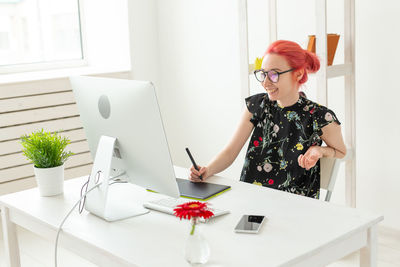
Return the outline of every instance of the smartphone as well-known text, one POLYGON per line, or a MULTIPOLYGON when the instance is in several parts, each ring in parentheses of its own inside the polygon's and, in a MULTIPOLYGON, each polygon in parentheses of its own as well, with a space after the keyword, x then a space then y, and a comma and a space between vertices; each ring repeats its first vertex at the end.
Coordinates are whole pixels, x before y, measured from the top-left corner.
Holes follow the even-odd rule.
POLYGON ((244 233, 258 233, 263 223, 266 219, 265 216, 259 215, 243 215, 240 220, 236 226, 234 230, 235 232, 244 233))

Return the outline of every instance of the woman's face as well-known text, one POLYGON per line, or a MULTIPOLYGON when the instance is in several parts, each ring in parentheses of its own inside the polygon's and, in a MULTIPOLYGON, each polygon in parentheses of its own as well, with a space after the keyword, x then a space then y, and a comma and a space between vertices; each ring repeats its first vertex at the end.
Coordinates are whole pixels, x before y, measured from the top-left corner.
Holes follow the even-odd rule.
MULTIPOLYGON (((262 84, 268 94, 270 100, 274 101, 278 100, 282 102, 292 102, 290 101, 298 96, 298 87, 299 85, 297 81, 301 79, 302 72, 300 78, 297 78, 302 71, 297 71, 295 72, 287 72, 279 75, 279 80, 275 83, 271 82, 267 76, 262 84)), ((262 65, 262 69, 265 71, 276 70, 274 71, 281 72, 286 71, 291 69, 291 68, 285 58, 277 54, 272 53, 266 55, 263 60, 262 65)))

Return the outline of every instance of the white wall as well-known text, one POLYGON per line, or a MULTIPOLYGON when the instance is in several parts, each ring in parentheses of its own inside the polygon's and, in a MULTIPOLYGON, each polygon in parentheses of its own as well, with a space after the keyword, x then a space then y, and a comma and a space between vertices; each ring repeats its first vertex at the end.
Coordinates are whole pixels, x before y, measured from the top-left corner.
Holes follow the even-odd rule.
POLYGON ((127 4, 128 0, 117 0, 110 4, 110 2, 105 0, 87 0, 82 2, 82 30, 84 34, 86 49, 84 57, 88 61, 88 65, 92 67, 103 67, 112 68, 129 69, 130 63, 130 58, 126 56, 129 54, 128 25, 128 19, 127 4))
MULTIPOLYGON (((158 15, 160 63, 159 67, 160 79, 159 87, 161 92, 160 99, 164 122, 174 163, 180 165, 189 167, 191 164, 185 151, 185 147, 189 147, 194 157, 199 165, 205 165, 220 151, 230 138, 241 114, 242 102, 240 98, 239 59, 237 9, 236 2, 229 0, 207 0, 203 1, 187 0, 158 1, 158 15)), ((240 173, 229 169, 228 174, 238 178, 240 173)))
POLYGON ((400 183, 399 158, 400 144, 399 140, 400 134, 400 121, 398 117, 398 102, 400 98, 399 71, 400 53, 399 55, 400 37, 398 26, 400 22, 400 2, 387 0, 383 1, 360 0, 356 2, 356 30, 357 34, 356 45, 357 130, 357 155, 358 159, 357 166, 357 207, 383 212, 385 216, 384 225, 400 230, 400 183))
POLYGON ((132 78, 138 80, 149 80, 154 82, 157 86, 159 73, 158 72, 159 67, 158 34, 158 27, 157 23, 158 19, 157 10, 157 0, 148 0, 144 1, 140 0, 128 0, 129 28, 130 56, 131 62, 132 78))
MULTIPOLYGON (((142 32, 148 30, 149 35, 138 41, 141 45, 132 57, 133 73, 141 73, 140 77, 156 77, 160 104, 174 164, 185 166, 191 166, 184 150, 186 146, 190 147, 199 164, 206 164, 226 144, 237 124, 243 105, 240 93, 237 11, 236 1, 222 0, 207 1, 181 0, 144 1, 130 0, 143 8, 146 16, 140 11, 135 11, 138 16, 135 20, 142 32), (158 66, 155 70, 147 65, 146 55, 151 63, 158 66)), ((400 91, 396 83, 397 65, 400 57, 396 50, 399 46, 400 38, 394 30, 399 23, 400 2, 387 0, 378 2, 370 0, 356 0, 356 35, 357 161, 357 207, 384 213, 385 217, 383 225, 400 230, 400 213, 397 206, 400 201, 400 196, 397 192, 400 187, 400 176, 396 166, 398 156, 396 151, 400 149, 399 137, 400 127, 397 123, 396 101, 400 96, 400 91)), ((296 41, 305 46, 307 41, 307 35, 314 34, 314 0, 280 0, 278 4, 278 37, 296 41)), ((249 18, 250 60, 263 53, 268 44, 268 35, 267 5, 265 0, 248 0, 249 18)), ((343 100, 344 94, 343 77, 329 81, 329 107, 335 111, 345 127, 343 100)), ((343 34, 343 1, 328 1, 328 32, 343 34)), ((342 175, 338 180, 333 197, 333 202, 344 203, 344 179, 342 175)), ((243 153, 235 164, 223 174, 236 178, 240 175, 243 153)), ((311 76, 306 91, 309 97, 314 100, 316 95, 315 82, 311 76)), ((343 63, 343 40, 340 41, 334 63, 343 63)), ((257 92, 257 88, 253 87, 251 92, 257 92)))

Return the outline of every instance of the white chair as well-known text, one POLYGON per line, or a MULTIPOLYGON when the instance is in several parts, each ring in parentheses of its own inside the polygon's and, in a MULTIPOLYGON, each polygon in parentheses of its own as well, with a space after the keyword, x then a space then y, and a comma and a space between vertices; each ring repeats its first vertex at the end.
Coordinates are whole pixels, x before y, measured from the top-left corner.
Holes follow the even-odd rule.
POLYGON ((326 193, 325 201, 330 201, 331 196, 334 188, 338 173, 339 168, 341 163, 347 160, 351 157, 352 153, 353 152, 349 149, 348 149, 345 157, 341 159, 333 158, 325 158, 325 157, 320 159, 320 166, 321 170, 320 175, 320 187, 323 189, 327 190, 327 195, 326 193))
POLYGON ((330 200, 335 184, 340 163, 339 159, 333 158, 325 158, 325 157, 320 159, 320 166, 321 170, 320 175, 320 187, 323 189, 327 190, 325 201, 330 201, 330 200))

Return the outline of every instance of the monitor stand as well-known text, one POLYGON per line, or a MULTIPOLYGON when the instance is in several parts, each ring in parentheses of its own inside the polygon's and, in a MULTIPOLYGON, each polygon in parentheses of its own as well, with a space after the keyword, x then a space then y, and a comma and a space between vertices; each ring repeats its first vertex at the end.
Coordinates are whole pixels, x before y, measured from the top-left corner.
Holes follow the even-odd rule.
POLYGON ((150 211, 142 206, 148 192, 142 187, 129 183, 109 185, 110 181, 110 175, 111 165, 116 139, 117 138, 106 136, 101 136, 97 149, 95 158, 89 180, 88 187, 88 191, 101 182, 102 184, 87 194, 86 199, 85 209, 91 213, 108 221, 114 221, 144 214, 150 211))

